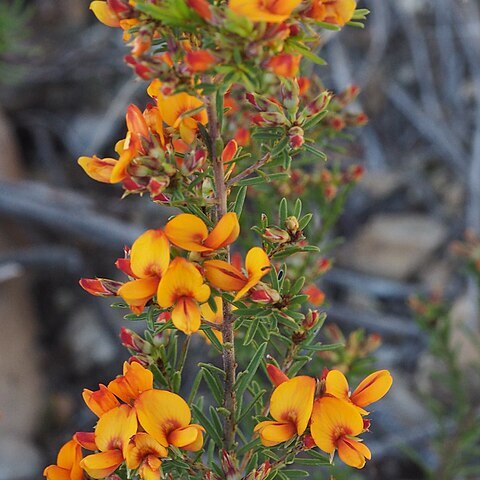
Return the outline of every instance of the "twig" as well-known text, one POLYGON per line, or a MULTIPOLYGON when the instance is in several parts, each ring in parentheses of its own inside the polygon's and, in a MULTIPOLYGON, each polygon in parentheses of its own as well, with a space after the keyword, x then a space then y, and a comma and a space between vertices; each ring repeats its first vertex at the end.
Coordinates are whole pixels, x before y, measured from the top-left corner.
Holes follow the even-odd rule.
POLYGON ((271 157, 271 153, 266 153, 263 157, 253 164, 245 169, 245 170, 231 179, 227 183, 227 189, 230 188, 240 181, 247 177, 251 174, 265 165, 269 161, 271 157))

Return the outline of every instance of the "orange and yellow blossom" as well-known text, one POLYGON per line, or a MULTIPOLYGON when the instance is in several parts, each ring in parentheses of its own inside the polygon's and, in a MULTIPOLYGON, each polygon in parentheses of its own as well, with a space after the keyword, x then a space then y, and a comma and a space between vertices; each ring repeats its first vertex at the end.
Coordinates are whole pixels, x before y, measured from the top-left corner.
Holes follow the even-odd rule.
POLYGON ((297 435, 302 435, 305 431, 308 425, 312 412, 316 384, 315 379, 307 376, 299 376, 281 383, 273 392, 270 403, 270 413, 275 421, 263 421, 256 425, 254 431, 259 433, 263 445, 268 446, 273 446, 286 441, 297 435))
POLYGON ((269 59, 266 65, 269 69, 273 71, 276 75, 289 78, 293 78, 297 76, 299 69, 302 56, 298 55, 295 55, 287 53, 281 53, 276 55, 269 59))
POLYGON ((131 362, 133 363, 124 362, 123 371, 123 375, 117 377, 108 384, 108 390, 114 394, 123 401, 130 404, 142 393, 153 388, 153 375, 151 371, 145 368, 139 362, 131 362))
POLYGON ((343 26, 351 20, 356 8, 356 0, 313 0, 310 9, 305 14, 306 16, 322 22, 343 26))
POLYGON ((167 237, 171 243, 185 250, 197 252, 211 252, 231 244, 237 239, 240 231, 237 215, 232 212, 224 215, 210 233, 205 223, 201 219, 194 215, 185 213, 178 215, 167 223, 164 230, 167 237))
POLYGON ((255 22, 261 21, 273 23, 280 23, 288 19, 296 7, 300 5, 301 0, 230 0, 229 7, 233 12, 240 16, 243 16, 255 22))
POLYGON ((57 457, 57 464, 46 467, 43 474, 48 480, 84 480, 84 473, 80 465, 82 458, 82 451, 81 446, 74 438, 63 445, 60 450, 57 457))
POLYGON ((137 278, 124 284, 119 288, 118 293, 126 302, 134 313, 138 314, 142 312, 146 304, 155 294, 161 279, 165 274, 170 263, 170 249, 168 240, 164 232, 159 230, 149 230, 144 233, 133 243, 130 254, 130 267, 132 271, 137 278))
POLYGON ((188 335, 199 330, 201 322, 200 306, 198 305, 206 302, 210 296, 210 287, 204 283, 202 275, 194 264, 181 257, 176 257, 171 264, 158 286, 157 299, 158 304, 163 308, 168 308, 173 307, 172 314, 172 321, 176 328, 188 335))
POLYGON ((138 424, 135 410, 131 407, 127 405, 121 405, 104 414, 99 420, 95 429, 95 444, 100 452, 89 455, 82 460, 80 465, 87 473, 91 477, 95 479, 102 479, 113 473, 125 460, 126 451, 130 438, 137 433, 138 424))
POLYGON ((147 433, 140 432, 131 438, 126 450, 126 462, 127 468, 134 470, 138 469, 138 473, 141 479, 146 480, 160 480, 161 476, 161 462, 160 458, 166 457, 168 453, 166 448, 159 443, 147 433))
POLYGON ((82 395, 85 402, 88 407, 96 416, 100 417, 107 412, 115 407, 119 406, 119 402, 113 393, 104 385, 100 384, 98 390, 94 391, 88 389, 84 389, 82 395))
POLYGON ((207 112, 204 107, 204 103, 198 98, 183 92, 177 94, 165 96, 160 94, 157 98, 157 103, 160 114, 165 123, 179 132, 181 139, 188 144, 192 143, 195 138, 196 133, 198 129, 197 123, 207 124, 208 120, 207 112), (194 110, 197 112, 190 114, 194 110))
POLYGON ((363 418, 355 407, 351 404, 343 400, 333 397, 325 396, 316 400, 313 407, 310 429, 311 435, 315 443, 319 448, 333 457, 335 450, 338 450, 339 457, 346 464, 355 468, 363 468, 367 459, 371 459, 371 453, 367 446, 361 442, 362 440, 356 437, 364 431, 364 425, 363 418))
POLYGON ((259 247, 253 247, 247 254, 245 261, 246 275, 235 266, 227 262, 219 260, 211 260, 204 262, 205 276, 213 287, 226 291, 236 291, 235 301, 244 296, 253 286, 257 285, 261 278, 270 271, 270 261, 265 251, 259 247))
POLYGON ((197 451, 201 449, 203 445, 203 434, 204 428, 196 424, 191 424, 191 412, 189 407, 185 400, 178 395, 174 393, 162 390, 150 390, 141 394, 135 402, 135 409, 137 413, 139 422, 145 431, 162 446, 166 448, 170 445, 189 451, 197 451))
POLYGON ((364 379, 352 393, 350 393, 348 382, 344 374, 338 370, 330 370, 325 379, 325 394, 327 394, 346 401, 354 405, 358 410, 360 414, 365 415, 369 413, 363 408, 381 399, 389 390, 393 382, 392 376, 388 370, 383 370, 372 373, 364 379))

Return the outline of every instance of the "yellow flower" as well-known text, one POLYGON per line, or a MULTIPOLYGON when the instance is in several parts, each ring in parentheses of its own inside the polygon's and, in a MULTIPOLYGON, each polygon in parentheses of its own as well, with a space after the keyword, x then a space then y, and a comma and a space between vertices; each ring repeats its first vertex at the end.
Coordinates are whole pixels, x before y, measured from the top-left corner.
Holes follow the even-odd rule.
POLYGON ((240 228, 236 213, 228 213, 222 217, 213 230, 209 233, 206 225, 201 219, 191 214, 182 214, 178 215, 167 223, 164 230, 167 237, 171 243, 185 250, 199 252, 211 252, 231 244, 236 240, 240 232, 240 228))
POLYGON ((301 2, 301 0, 230 0, 229 5, 230 9, 238 15, 243 16, 255 22, 261 21, 275 23, 280 23, 289 18, 292 12, 301 2))
POLYGON ((270 403, 270 413, 275 421, 263 421, 256 425, 254 431, 259 433, 263 445, 268 446, 272 446, 286 441, 297 435, 301 435, 305 432, 312 413, 315 389, 315 379, 307 376, 299 376, 281 383, 273 392, 270 403))
POLYGON ((143 392, 153 388, 153 375, 151 371, 145 368, 139 362, 131 362, 133 363, 124 362, 123 371, 123 375, 120 376, 111 381, 108 385, 108 390, 113 393, 124 402, 131 403, 143 392))
POLYGON ((167 270, 170 262, 170 249, 168 239, 162 230, 148 230, 143 234, 133 243, 130 255, 130 263, 131 269, 137 279, 127 282, 119 288, 118 293, 127 303, 132 311, 138 314, 142 312, 146 304, 155 294, 161 279, 167 270))
POLYGON ((103 183, 111 183, 110 181, 112 174, 113 169, 119 160, 111 158, 100 158, 95 155, 91 157, 83 156, 78 159, 78 164, 80 165, 90 178, 103 183))
POLYGON ((201 449, 203 444, 203 427, 196 424, 191 424, 191 411, 184 399, 178 395, 171 392, 160 390, 152 390, 142 393, 135 403, 135 407, 139 421, 144 430, 161 445, 166 448, 170 445, 190 451, 197 451, 201 449))
POLYGON ((180 136, 182 140, 189 144, 193 142, 198 128, 197 125, 198 122, 204 125, 208 122, 208 117, 202 100, 183 92, 177 94, 166 96, 159 94, 157 101, 158 108, 161 116, 167 125, 179 131, 180 136), (202 109, 193 114, 189 114, 192 110, 202 109))
POLYGON ((310 9, 306 12, 306 16, 314 19, 318 21, 329 23, 342 26, 350 21, 356 9, 356 0, 313 0, 310 9))
POLYGON ((251 288, 257 284, 260 280, 270 269, 270 261, 265 251, 259 247, 253 247, 247 254, 245 261, 246 275, 242 273, 239 269, 229 263, 219 260, 212 260, 204 262, 205 274, 207 279, 213 287, 228 291, 236 291, 235 301, 239 299, 247 293, 251 288))
POLYGON ((158 304, 163 308, 169 308, 173 306, 172 317, 173 324, 180 330, 188 335, 199 330, 200 326, 200 309, 199 304, 205 303, 210 296, 210 287, 204 283, 204 280, 201 274, 194 264, 181 257, 178 257, 173 260, 158 286, 157 299, 158 304))
POLYGON ((141 432, 132 437, 127 447, 126 454, 126 462, 127 468, 134 470, 138 469, 138 473, 141 479, 146 480, 159 480, 161 477, 161 462, 160 458, 166 457, 168 453, 166 448, 159 443, 152 437, 149 434, 141 432))
POLYGON ((60 450, 57 457, 57 464, 49 466, 44 470, 43 475, 49 480, 84 480, 84 473, 80 465, 82 458, 82 450, 80 445, 74 438, 63 445, 60 450))
POLYGON ((96 415, 100 417, 105 413, 119 405, 119 403, 117 399, 109 389, 105 385, 99 384, 99 390, 95 391, 92 391, 88 389, 84 389, 82 395, 85 402, 91 411, 96 415))
POLYGON ((315 444, 322 450, 332 455, 332 457, 336 449, 341 460, 348 465, 359 469, 364 467, 366 460, 371 458, 371 453, 367 446, 363 444, 361 439, 356 438, 364 429, 363 418, 354 406, 340 399, 333 397, 325 396, 315 401, 313 409, 310 430, 315 444))
POLYGON ((386 370, 377 371, 366 377, 350 395, 348 382, 343 373, 337 370, 332 370, 328 372, 325 381, 325 393, 346 401, 352 403, 363 416, 369 413, 362 408, 381 399, 389 390, 393 382, 390 372, 386 370))
POLYGON ((80 465, 87 473, 91 477, 95 479, 102 479, 110 475, 122 464, 125 459, 125 454, 130 438, 137 433, 137 420, 135 410, 127 405, 121 405, 104 414, 99 420, 95 429, 95 442, 97 447, 100 452, 87 456, 81 461, 80 465))

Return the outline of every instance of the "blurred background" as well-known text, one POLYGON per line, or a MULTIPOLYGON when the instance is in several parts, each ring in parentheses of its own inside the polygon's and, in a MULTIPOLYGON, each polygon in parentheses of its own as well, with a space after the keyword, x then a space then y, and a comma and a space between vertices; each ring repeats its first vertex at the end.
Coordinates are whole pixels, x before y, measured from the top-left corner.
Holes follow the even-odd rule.
MULTIPOLYGON (((339 92, 354 83, 362 89, 358 106, 370 116, 370 123, 359 132, 349 154, 366 167, 366 174, 352 195, 335 232, 345 240, 334 252, 335 266, 322 280, 321 288, 327 293, 329 319, 347 333, 360 328, 382 336, 382 344, 374 353, 379 366, 393 370, 395 388, 376 409, 376 427, 367 440, 375 458, 359 478, 378 479, 480 479, 475 453, 480 435, 478 423, 480 345, 477 289, 475 281, 464 275, 460 260, 451 253, 450 242, 461 239, 466 229, 480 234, 480 3, 476 0, 362 0, 358 5, 372 10, 365 30, 351 29, 327 35, 324 56, 330 64, 318 70, 328 87, 339 92), (417 293, 433 299, 433 304, 413 303, 424 328, 415 319, 408 299, 417 293), (446 318, 448 334, 435 328, 446 318), (445 305, 438 300, 438 292, 444 292, 445 305)), ((146 226, 162 224, 162 214, 157 206, 135 197, 120 202, 121 189, 92 182, 75 163, 79 155, 109 155, 116 140, 124 133, 124 112, 129 103, 145 104, 145 84, 134 80, 131 70, 123 63, 124 48, 118 31, 99 24, 88 9, 89 0, 0 1, 0 6, 0 480, 28 480, 40 478, 44 466, 54 460, 57 449, 75 431, 89 429, 95 419, 83 405, 80 392, 118 374, 121 360, 128 356, 118 340, 123 313, 109 308, 109 302, 91 297, 78 286, 79 277, 114 277, 113 262, 146 226)))

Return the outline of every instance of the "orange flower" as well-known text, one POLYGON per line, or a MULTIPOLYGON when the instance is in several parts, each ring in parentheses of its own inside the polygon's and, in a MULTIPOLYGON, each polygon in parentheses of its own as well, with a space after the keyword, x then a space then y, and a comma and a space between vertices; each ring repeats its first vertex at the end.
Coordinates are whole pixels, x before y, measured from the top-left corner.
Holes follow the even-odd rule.
POLYGON ((238 15, 243 16, 255 22, 261 21, 275 23, 280 23, 289 18, 292 12, 301 2, 301 0, 230 0, 229 5, 230 9, 238 15))
POLYGON ((166 96, 160 95, 157 99, 157 104, 161 115, 166 124, 178 130, 181 138, 188 144, 192 143, 195 138, 198 122, 204 125, 208 122, 208 117, 202 100, 183 92, 177 94, 166 96))
POLYGON ((306 16, 314 19, 318 21, 329 23, 342 26, 350 21, 356 9, 356 0, 313 0, 311 7, 306 13, 306 16))
POLYGON ((245 261, 246 271, 246 275, 241 272, 238 268, 229 263, 219 260, 211 260, 204 263, 206 279, 216 288, 228 291, 236 291, 235 301, 239 299, 247 293, 251 288, 257 284, 260 280, 270 269, 270 261, 265 251, 259 247, 253 247, 247 254, 245 261))
POLYGON ((100 453, 93 454, 86 457, 81 461, 80 465, 87 473, 91 477, 95 479, 103 479, 111 474, 123 463, 127 446, 130 439, 137 431, 137 421, 135 410, 127 405, 121 405, 104 414, 99 420, 95 429, 95 443, 100 453))
POLYGON ((114 394, 123 401, 127 403, 131 403, 143 392, 153 388, 153 375, 151 371, 145 368, 139 362, 131 362, 133 363, 124 362, 123 371, 123 375, 116 378, 108 384, 108 390, 114 394))
POLYGON ((371 453, 367 446, 363 444, 361 439, 356 438, 364 429, 363 419, 355 407, 344 401, 334 397, 325 396, 315 401, 313 409, 310 430, 316 445, 322 450, 332 455, 337 450, 342 461, 348 465, 359 469, 364 467, 366 460, 371 458, 371 453))
POLYGON ((137 278, 126 283, 119 288, 118 293, 128 304, 130 308, 133 312, 138 314, 142 312, 147 302, 154 296, 162 277, 166 272, 170 262, 170 251, 168 239, 162 230, 148 230, 143 234, 133 243, 130 255, 130 268, 137 278))
POLYGON ((274 56, 267 62, 267 67, 272 70, 275 74, 279 76, 291 78, 295 77, 298 73, 300 62, 302 57, 300 55, 296 55, 285 53, 281 53, 274 56))
POLYGON ((196 424, 191 424, 191 412, 189 407, 185 400, 175 393, 161 390, 152 390, 142 393, 135 403, 135 407, 139 421, 144 430, 161 445, 166 448, 170 445, 190 451, 197 451, 201 449, 203 444, 203 427, 196 424))
POLYGON ((82 458, 82 450, 80 445, 74 438, 63 445, 60 450, 57 457, 57 464, 49 466, 44 470, 43 475, 49 480, 84 480, 84 473, 80 465, 82 458))
POLYGON ((118 16, 110 7, 106 1, 92 1, 89 8, 91 9, 99 21, 104 24, 110 27, 120 27, 120 20, 118 16))
POLYGON ((325 293, 319 289, 316 285, 312 284, 304 288, 303 293, 309 296, 308 300, 312 305, 319 306, 323 304, 325 300, 325 293))
POLYGON ((159 305, 163 308, 169 308, 173 306, 172 317, 172 321, 176 328, 188 335, 199 330, 200 326, 200 309, 199 304, 205 303, 210 296, 210 287, 205 284, 202 276, 194 264, 181 257, 176 257, 171 264, 158 286, 157 299, 159 305))
POLYGON ((107 412, 112 409, 120 405, 117 399, 109 389, 105 385, 101 384, 99 386, 99 390, 95 391, 92 391, 88 389, 84 389, 82 395, 85 402, 91 411, 96 415, 100 417, 107 412))
POLYGON ((363 416, 369 413, 362 408, 381 399, 389 390, 393 382, 390 372, 386 370, 377 371, 366 377, 350 395, 348 382, 343 373, 337 370, 332 370, 327 373, 325 384, 325 393, 353 404, 363 416))
POLYGON ((315 379, 307 376, 299 376, 281 383, 273 392, 270 403, 270 414, 276 421, 263 421, 256 425, 254 431, 259 433, 263 445, 268 446, 273 446, 286 441, 292 438, 296 435, 302 435, 306 429, 312 413, 315 389, 315 379))
POLYGON ((213 230, 209 233, 206 224, 199 218, 191 214, 182 214, 178 215, 167 223, 164 230, 167 237, 173 244, 185 250, 197 252, 211 252, 231 244, 237 239, 240 229, 236 213, 227 213, 222 217, 213 230))
POLYGON ((206 50, 198 50, 194 51, 191 51, 186 54, 185 59, 186 64, 188 65, 193 72, 203 72, 207 70, 213 66, 216 62, 216 58, 210 51, 206 50))
POLYGON ((166 457, 168 453, 166 448, 160 444, 152 437, 146 433, 137 433, 130 441, 127 447, 126 456, 126 462, 127 468, 134 470, 138 469, 138 473, 141 479, 148 480, 159 480, 161 477, 161 462, 160 458, 166 457))
POLYGON ((90 178, 103 183, 110 183, 110 180, 114 166, 117 164, 118 160, 111 158, 100 158, 94 155, 93 157, 82 156, 78 160, 78 164, 80 165, 90 178))

